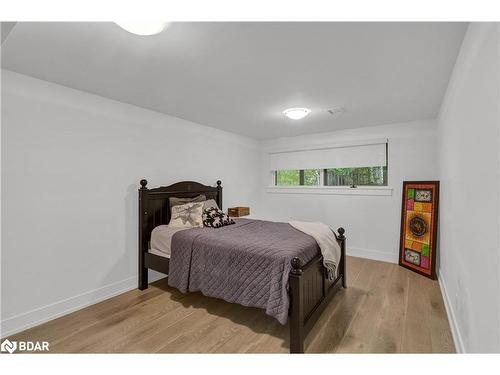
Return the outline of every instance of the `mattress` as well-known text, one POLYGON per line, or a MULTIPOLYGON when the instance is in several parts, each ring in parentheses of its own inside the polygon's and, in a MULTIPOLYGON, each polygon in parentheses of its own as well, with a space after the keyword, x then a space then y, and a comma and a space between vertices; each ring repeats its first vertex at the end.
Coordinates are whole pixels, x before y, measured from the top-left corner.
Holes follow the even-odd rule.
POLYGON ((156 227, 152 231, 151 236, 150 247, 148 252, 159 256, 170 258, 171 250, 172 236, 179 231, 189 229, 187 228, 181 228, 171 227, 167 225, 161 225, 156 227))

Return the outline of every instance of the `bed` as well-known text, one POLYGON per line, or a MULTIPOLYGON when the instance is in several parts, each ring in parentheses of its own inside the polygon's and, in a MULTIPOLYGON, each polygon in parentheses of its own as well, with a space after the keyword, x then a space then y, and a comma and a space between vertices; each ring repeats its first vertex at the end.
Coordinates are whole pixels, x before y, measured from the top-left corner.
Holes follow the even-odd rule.
POLYGON ((335 237, 342 251, 335 277, 327 273, 323 263, 323 258, 313 238, 292 228, 289 224, 246 219, 237 219, 235 224, 220 228, 196 228, 184 230, 173 230, 167 226, 170 220, 169 198, 193 198, 203 193, 207 199, 214 199, 222 210, 222 182, 217 180, 216 186, 208 186, 192 181, 184 181, 168 186, 149 189, 145 179, 140 181, 139 198, 139 274, 138 289, 143 290, 148 287, 148 268, 168 275, 168 284, 184 292, 199 291, 210 297, 221 298, 229 302, 261 308, 283 324, 289 321, 290 333, 290 353, 304 353, 304 339, 338 289, 346 286, 345 230, 339 227, 335 237))

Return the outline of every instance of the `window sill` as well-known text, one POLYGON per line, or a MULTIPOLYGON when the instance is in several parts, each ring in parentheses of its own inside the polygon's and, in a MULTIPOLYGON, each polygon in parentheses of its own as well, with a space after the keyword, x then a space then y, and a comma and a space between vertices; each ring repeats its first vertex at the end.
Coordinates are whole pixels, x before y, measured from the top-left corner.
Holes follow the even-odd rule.
POLYGON ((267 193, 290 194, 306 194, 329 195, 351 195, 374 196, 391 196, 392 194, 393 188, 385 186, 366 186, 354 188, 339 186, 270 186, 266 188, 267 193))

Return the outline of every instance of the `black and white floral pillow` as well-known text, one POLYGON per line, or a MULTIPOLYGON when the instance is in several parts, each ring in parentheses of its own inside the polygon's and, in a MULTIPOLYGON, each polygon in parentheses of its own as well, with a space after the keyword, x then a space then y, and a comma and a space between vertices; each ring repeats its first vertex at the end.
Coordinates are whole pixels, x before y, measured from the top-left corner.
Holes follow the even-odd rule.
POLYGON ((235 223, 228 215, 219 209, 215 207, 212 207, 204 209, 202 217, 204 226, 209 227, 218 228, 224 226, 230 225, 235 223))

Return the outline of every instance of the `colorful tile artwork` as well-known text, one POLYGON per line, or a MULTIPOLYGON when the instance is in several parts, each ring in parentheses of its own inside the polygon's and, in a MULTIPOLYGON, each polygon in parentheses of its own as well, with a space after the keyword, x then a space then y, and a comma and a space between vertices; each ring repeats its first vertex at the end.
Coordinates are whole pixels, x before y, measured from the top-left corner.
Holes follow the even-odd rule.
POLYGON ((432 202, 432 190, 426 189, 415 189, 414 193, 414 197, 415 201, 422 202, 432 202))
POLYGON ((420 267, 425 268, 423 269, 428 269, 429 267, 429 258, 420 254, 420 267))
POLYGON ((410 199, 408 199, 407 202, 407 210, 413 210, 414 208, 414 200, 410 199))
POLYGON ((422 211, 424 212, 431 213, 432 211, 432 203, 421 203, 422 211))
POLYGON ((428 257, 429 255, 429 245, 427 244, 422 244, 421 255, 424 256, 428 257))
POLYGON ((407 186, 403 194, 404 200, 403 213, 404 217, 402 231, 402 245, 401 262, 419 270, 420 272, 431 276, 431 264, 433 228, 434 224, 433 219, 434 198, 435 186, 433 185, 428 187, 424 184, 414 183, 414 186, 407 186))
POLYGON ((420 258, 420 254, 411 250, 407 249, 405 251, 405 259, 406 261, 418 266, 419 265, 421 264, 420 258))
POLYGON ((412 240, 418 242, 422 244, 430 244, 430 233, 429 229, 431 226, 432 217, 430 213, 413 211, 406 211, 406 232, 405 239, 412 240))
POLYGON ((410 187, 407 191, 407 199, 411 199, 412 200, 414 199, 415 189, 411 188, 410 187))

